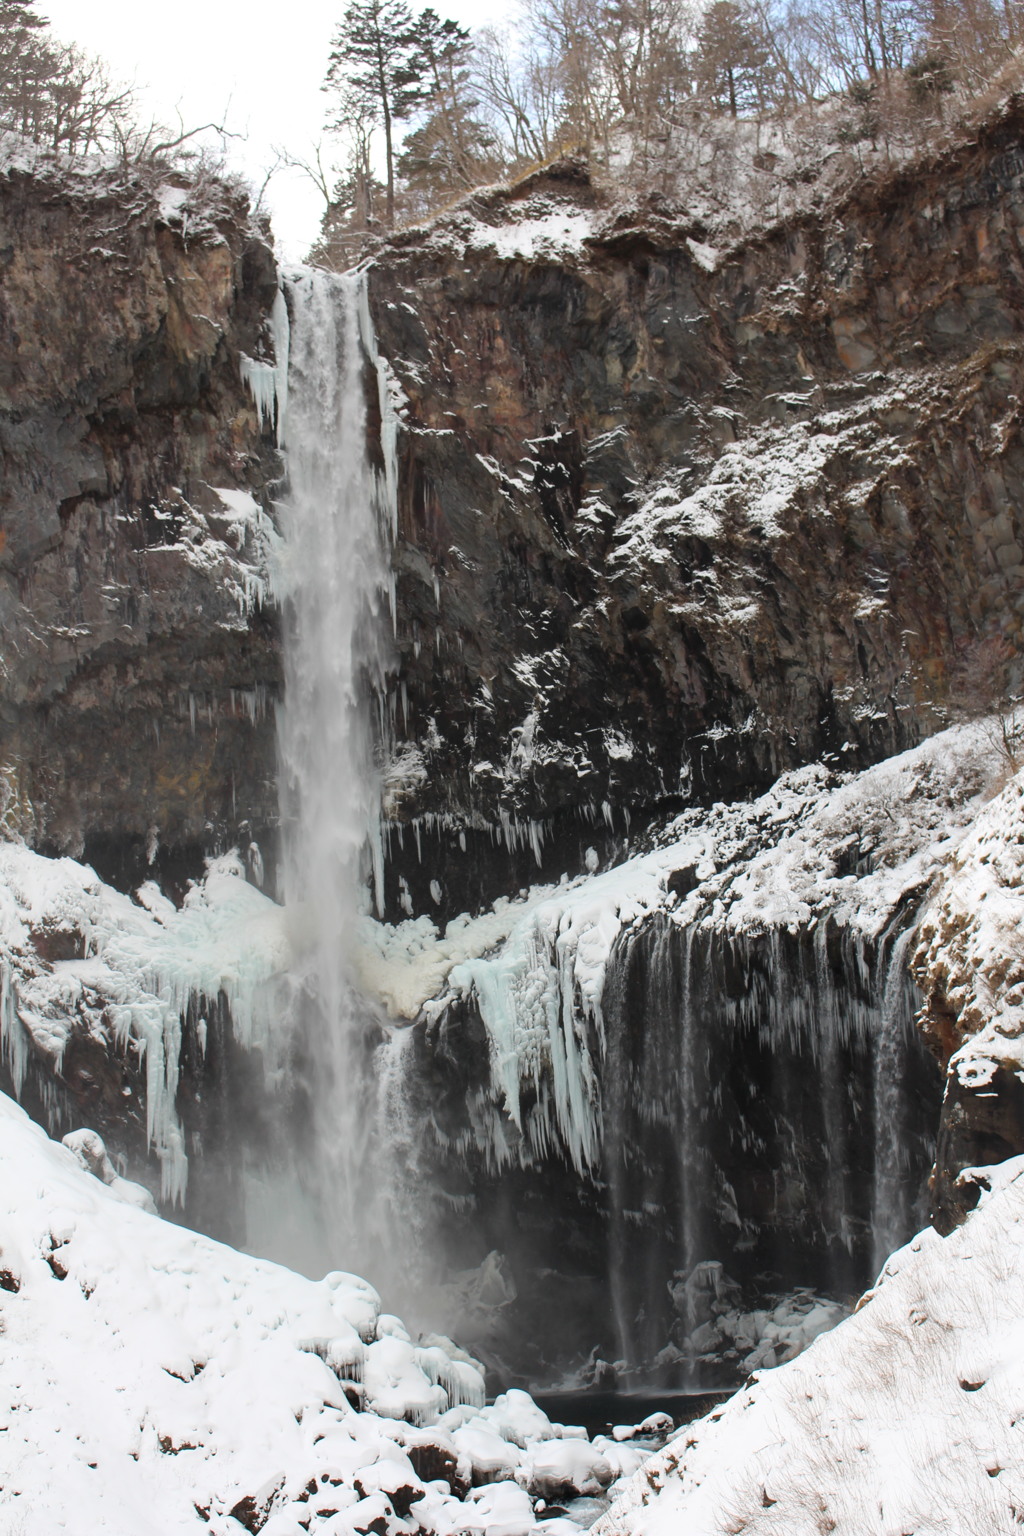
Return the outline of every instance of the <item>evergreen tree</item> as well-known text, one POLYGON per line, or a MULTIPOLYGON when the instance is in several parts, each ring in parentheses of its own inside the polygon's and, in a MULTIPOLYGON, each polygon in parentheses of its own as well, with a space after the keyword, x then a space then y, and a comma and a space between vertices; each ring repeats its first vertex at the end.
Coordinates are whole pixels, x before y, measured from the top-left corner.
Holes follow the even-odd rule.
POLYGON ((736 119, 741 106, 763 106, 768 92, 769 53, 755 23, 734 0, 716 0, 705 12, 697 36, 698 49, 697 70, 698 83, 716 105, 727 106, 732 117, 736 119))
POLYGON ((424 95, 424 119, 405 140, 397 168, 412 192, 421 194, 425 206, 444 196, 472 187, 497 168, 493 155, 496 140, 476 115, 479 103, 470 86, 469 60, 472 48, 469 31, 451 20, 442 20, 432 8, 423 10, 414 23, 416 53, 412 62, 422 83, 424 95))
MULTIPOLYGON (((408 118, 424 100, 423 61, 418 48, 417 28, 406 0, 354 0, 345 14, 334 37, 324 89, 341 96, 343 110, 349 110, 353 99, 384 128, 386 175, 386 222, 393 223, 395 203, 395 123, 408 118)), ((329 127, 344 127, 348 119, 336 113, 329 127)))

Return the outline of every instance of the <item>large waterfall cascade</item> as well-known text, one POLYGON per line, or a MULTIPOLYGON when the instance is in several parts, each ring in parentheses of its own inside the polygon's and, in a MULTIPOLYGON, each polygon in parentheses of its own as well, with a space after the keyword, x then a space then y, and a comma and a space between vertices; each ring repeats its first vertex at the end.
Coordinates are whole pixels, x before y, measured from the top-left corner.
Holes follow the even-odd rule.
POLYGON ((396 433, 385 366, 377 357, 363 276, 299 268, 285 273, 286 301, 275 310, 278 439, 287 463, 286 494, 279 508, 284 539, 276 585, 283 612, 284 695, 278 722, 284 904, 297 964, 292 972, 284 1097, 299 1088, 294 1137, 299 1147, 292 1167, 249 1191, 249 1243, 302 1267, 371 1267, 366 1256, 374 1218, 363 1173, 374 1124, 366 1003, 353 984, 353 949, 369 886, 379 909, 382 878, 378 773, 374 763, 371 700, 382 693, 394 607, 389 552, 394 530, 396 433), (368 388, 376 386, 381 424, 381 463, 375 466, 368 451, 368 388))

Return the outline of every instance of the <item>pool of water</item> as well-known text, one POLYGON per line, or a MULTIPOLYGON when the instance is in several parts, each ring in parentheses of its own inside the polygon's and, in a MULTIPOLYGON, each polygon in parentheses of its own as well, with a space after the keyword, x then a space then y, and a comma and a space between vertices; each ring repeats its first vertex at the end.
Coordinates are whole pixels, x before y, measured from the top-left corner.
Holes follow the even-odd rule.
POLYGON ((607 1434, 613 1426, 638 1424, 657 1412, 669 1414, 677 1428, 702 1417, 733 1394, 724 1390, 699 1392, 687 1390, 616 1391, 610 1390, 580 1389, 565 1391, 535 1390, 531 1395, 553 1422, 584 1426, 590 1435, 607 1434))

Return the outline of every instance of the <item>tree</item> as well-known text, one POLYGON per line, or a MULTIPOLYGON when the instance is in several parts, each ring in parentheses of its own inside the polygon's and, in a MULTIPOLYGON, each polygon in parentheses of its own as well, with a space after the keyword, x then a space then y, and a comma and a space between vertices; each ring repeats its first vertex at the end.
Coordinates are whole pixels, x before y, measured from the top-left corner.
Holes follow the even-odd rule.
POLYGON ((767 95, 769 54, 756 23, 735 0, 717 0, 705 11, 697 36, 697 82, 715 104, 728 107, 731 116, 736 119, 741 106, 763 106, 767 95))
POLYGON ((393 223, 395 207, 395 124, 408 118, 425 101, 424 62, 420 52, 417 28, 406 0, 353 0, 334 37, 324 88, 339 97, 338 107, 329 126, 335 130, 347 128, 355 111, 382 125, 384 135, 386 174, 386 221, 393 223))
POLYGON ((557 60, 537 46, 535 37, 486 27, 477 34, 471 62, 472 83, 496 143, 504 148, 504 159, 510 169, 548 158, 559 141, 559 107, 561 96, 557 60))
POLYGON ((414 22, 416 54, 411 62, 422 82, 424 119, 406 138, 397 168, 409 188, 423 197, 425 206, 440 197, 471 188, 498 168, 494 155, 495 138, 478 116, 480 102, 471 85, 469 61, 472 48, 469 31, 450 20, 443 20, 429 7, 414 22))
POLYGON ((21 0, 0 0, 0 127, 48 147, 72 153, 89 151, 99 147, 124 128, 131 108, 131 91, 112 85, 102 62, 92 59, 73 46, 64 46, 52 38, 46 22, 21 0))

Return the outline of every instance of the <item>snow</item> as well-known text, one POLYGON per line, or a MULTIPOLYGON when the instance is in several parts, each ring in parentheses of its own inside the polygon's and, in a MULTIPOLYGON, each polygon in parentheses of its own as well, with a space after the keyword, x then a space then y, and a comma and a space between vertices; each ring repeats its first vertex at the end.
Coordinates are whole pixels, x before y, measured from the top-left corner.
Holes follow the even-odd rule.
MULTIPOLYGON (((172 509, 178 528, 174 541, 151 544, 144 549, 148 579, 155 584, 181 578, 178 568, 180 561, 228 594, 235 606, 238 627, 246 623, 253 612, 266 604, 271 597, 274 571, 282 542, 272 519, 248 492, 229 487, 209 487, 217 499, 217 506, 206 511, 189 503, 178 493, 172 509)), ((169 523, 171 513, 158 511, 156 515, 169 523)), ((234 628, 229 618, 220 622, 234 628)))
POLYGON ((1001 1066, 1024 1080, 1024 773, 1015 771, 997 796, 985 807, 949 862, 921 924, 913 966, 924 987, 939 986, 956 1018, 956 1028, 968 1037, 950 1059, 949 1070, 966 1088, 985 1088, 1001 1066))
POLYGON ((917 1536, 996 1536, 1017 1526, 1024 1501, 1024 1423, 1020 1388, 1024 1361, 1024 1161, 1017 1158, 999 1170, 983 1170, 991 1186, 963 1227, 944 1240, 926 1230, 890 1259, 874 1291, 856 1314, 819 1339, 797 1360, 768 1372, 697 1424, 685 1427, 647 1463, 594 1531, 595 1536, 719 1536, 739 1531, 755 1536, 815 1536, 824 1529, 841 1536, 913 1532, 917 1536))
POLYGON ((618 936, 662 911, 678 926, 741 933, 796 932, 828 914, 862 940, 877 939, 902 901, 926 888, 962 838, 999 766, 988 725, 957 726, 860 775, 844 775, 823 764, 790 772, 757 801, 686 811, 662 833, 656 847, 606 871, 534 889, 518 901, 501 901, 483 915, 453 918, 442 935, 426 916, 393 926, 364 924, 361 978, 397 1018, 437 1017, 452 1003, 473 999, 488 1033, 492 1100, 501 1113, 497 1118, 481 1107, 478 1132, 490 1157, 499 1164, 516 1155, 499 1117, 512 1121, 527 1157, 561 1149, 579 1170, 596 1164, 601 1144, 600 1077, 604 1032, 601 1004, 608 961, 618 936), (681 899, 669 889, 672 874, 692 869, 697 887, 681 899), (852 857, 861 874, 841 873, 852 857))
POLYGON ((572 1496, 633 1471, 644 1453, 552 1424, 524 1392, 510 1392, 485 1409, 482 1369, 444 1340, 413 1342, 365 1281, 337 1271, 316 1282, 225 1247, 140 1209, 83 1166, 83 1157, 101 1170, 107 1155, 95 1133, 79 1132, 73 1150, 49 1140, 12 1101, 0 1097, 0 1530, 21 1536, 164 1536, 201 1531, 223 1536, 260 1525, 273 1536, 354 1536, 374 1519, 384 1536, 478 1532, 483 1536, 525 1536, 536 1527, 531 1499, 556 1480, 572 1496))
POLYGON ((707 273, 714 273, 717 269, 721 262, 723 253, 712 245, 699 242, 691 237, 686 238, 686 244, 695 262, 707 273))
POLYGON ((501 189, 479 189, 472 197, 432 220, 417 232, 418 243, 425 252, 448 257, 453 263, 484 260, 549 262, 561 264, 578 262, 587 255, 587 242, 600 238, 609 214, 596 208, 584 209, 574 198, 537 192, 509 200, 501 189))
POLYGON ((495 226, 475 224, 466 243, 474 250, 494 252, 500 260, 562 259, 582 252, 584 242, 594 234, 594 218, 586 212, 561 210, 534 217, 528 217, 507 225, 495 226))
POLYGON ((182 186, 165 183, 157 187, 156 194, 160 219, 167 223, 180 222, 183 210, 189 199, 191 189, 187 186, 182 186))

